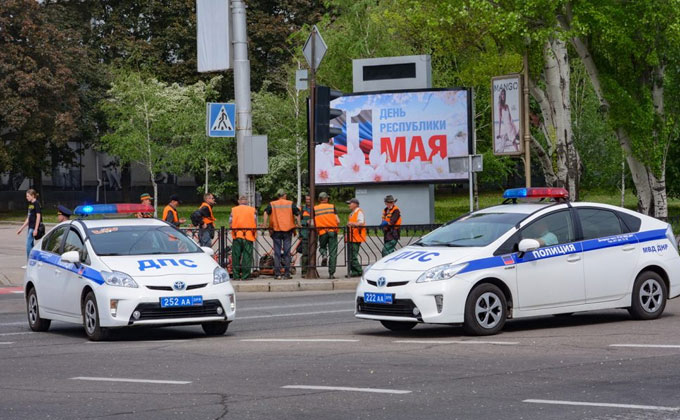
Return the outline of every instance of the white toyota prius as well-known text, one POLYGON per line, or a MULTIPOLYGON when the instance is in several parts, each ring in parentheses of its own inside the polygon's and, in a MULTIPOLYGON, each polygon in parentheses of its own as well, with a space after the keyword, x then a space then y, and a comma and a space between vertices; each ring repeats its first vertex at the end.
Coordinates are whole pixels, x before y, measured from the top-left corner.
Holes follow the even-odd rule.
POLYGON ((377 320, 390 330, 403 331, 413 328, 417 323, 462 324, 466 332, 473 335, 495 334, 502 329, 507 319, 572 313, 580 311, 626 308, 635 319, 655 319, 663 313, 667 299, 680 296, 680 258, 677 244, 670 225, 657 219, 615 206, 583 202, 569 202, 567 190, 559 188, 522 188, 505 191, 506 203, 471 213, 440 227, 411 245, 382 258, 365 271, 356 291, 355 316, 362 319, 377 320), (516 202, 522 199, 551 199, 556 201, 516 202))
MULTIPOLYGON (((235 295, 228 273, 215 262, 212 249, 199 247, 194 241, 172 226, 157 219, 118 218, 93 220, 83 219, 63 222, 55 227, 36 243, 30 254, 24 281, 28 320, 33 331, 47 331, 52 320, 82 324, 90 340, 105 340, 108 329, 132 326, 148 326, 200 324, 207 335, 223 335, 235 316, 235 295)), ((75 214, 85 215, 101 213, 125 213, 154 210, 133 204, 79 206, 75 214)))

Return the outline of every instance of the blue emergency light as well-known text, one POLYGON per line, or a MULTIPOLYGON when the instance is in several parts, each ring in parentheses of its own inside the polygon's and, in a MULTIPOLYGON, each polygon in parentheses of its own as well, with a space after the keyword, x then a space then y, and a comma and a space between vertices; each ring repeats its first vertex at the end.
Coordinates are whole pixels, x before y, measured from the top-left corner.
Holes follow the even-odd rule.
POLYGON ((99 204, 95 205, 84 205, 76 207, 73 214, 84 216, 96 214, 115 214, 152 212, 155 210, 152 206, 144 204, 99 204))
POLYGON ((505 190, 503 194, 504 199, 533 198, 543 198, 568 199, 569 195, 567 190, 563 188, 543 187, 537 188, 517 188, 505 190))

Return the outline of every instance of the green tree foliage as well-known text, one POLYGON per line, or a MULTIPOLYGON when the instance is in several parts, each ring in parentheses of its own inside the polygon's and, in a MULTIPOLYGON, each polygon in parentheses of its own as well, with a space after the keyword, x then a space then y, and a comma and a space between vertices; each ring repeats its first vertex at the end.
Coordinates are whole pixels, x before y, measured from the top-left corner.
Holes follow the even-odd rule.
POLYGON ((52 155, 63 161, 67 161, 73 156, 67 142, 80 134, 83 128, 81 111, 82 103, 87 97, 81 89, 84 81, 80 77, 90 66, 87 53, 77 32, 57 27, 45 11, 45 7, 32 0, 5 0, 0 8, 0 142, 0 171, 19 171, 32 178, 39 187, 41 173, 48 165, 48 157, 52 155))

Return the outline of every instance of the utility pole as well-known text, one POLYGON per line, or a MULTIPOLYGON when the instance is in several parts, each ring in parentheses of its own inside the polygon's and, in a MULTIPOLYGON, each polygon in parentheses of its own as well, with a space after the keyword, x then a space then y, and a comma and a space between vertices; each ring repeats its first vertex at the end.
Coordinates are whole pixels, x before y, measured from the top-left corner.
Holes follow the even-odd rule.
POLYGON ((524 146, 525 184, 527 188, 531 187, 531 162, 530 141, 531 139, 529 123, 529 75, 528 50, 526 50, 523 59, 524 72, 523 70, 523 81, 522 85, 523 87, 523 117, 524 123, 522 124, 523 128, 524 146))
POLYGON ((232 18, 234 86, 236 117, 236 125, 235 130, 237 146, 238 188, 238 194, 247 196, 250 206, 255 206, 255 191, 254 178, 245 173, 245 156, 246 142, 252 135, 252 116, 250 82, 250 65, 248 57, 246 22, 246 7, 243 0, 231 0, 232 18))
MULTIPOLYGON (((310 86, 309 115, 309 137, 308 146, 309 168, 309 194, 311 199, 310 212, 311 221, 313 225, 315 215, 314 210, 314 204, 316 199, 315 186, 315 148, 316 142, 315 121, 316 90, 315 77, 316 69, 316 65, 310 65, 309 88, 310 86)), ((316 267, 316 231, 315 226, 309 229, 308 242, 308 266, 306 271, 305 278, 310 279, 315 279, 319 277, 318 271, 316 267)), ((314 25, 311 35, 311 64, 317 63, 315 54, 317 29, 314 25)))

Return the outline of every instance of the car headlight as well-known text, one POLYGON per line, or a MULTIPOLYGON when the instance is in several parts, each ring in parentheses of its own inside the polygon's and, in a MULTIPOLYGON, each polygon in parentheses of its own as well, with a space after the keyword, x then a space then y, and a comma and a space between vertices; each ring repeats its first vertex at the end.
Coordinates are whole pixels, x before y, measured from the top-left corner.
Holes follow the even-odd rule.
POLYGON ((429 269, 420 275, 416 282, 417 283, 421 283, 434 281, 445 280, 449 279, 453 277, 462 270, 469 264, 463 263, 461 264, 446 264, 434 267, 429 269))
POLYGON ((363 271, 361 278, 361 282, 365 282, 366 281, 365 276, 366 274, 375 263, 371 263, 373 264, 369 264, 363 271))
POLYGON ((136 282, 130 276, 125 273, 116 271, 110 272, 102 271, 101 274, 106 284, 113 286, 122 287, 137 288, 138 286, 136 282))
POLYGON ((218 266, 214 269, 213 276, 213 284, 220 284, 229 281, 230 278, 228 272, 223 268, 218 266))

